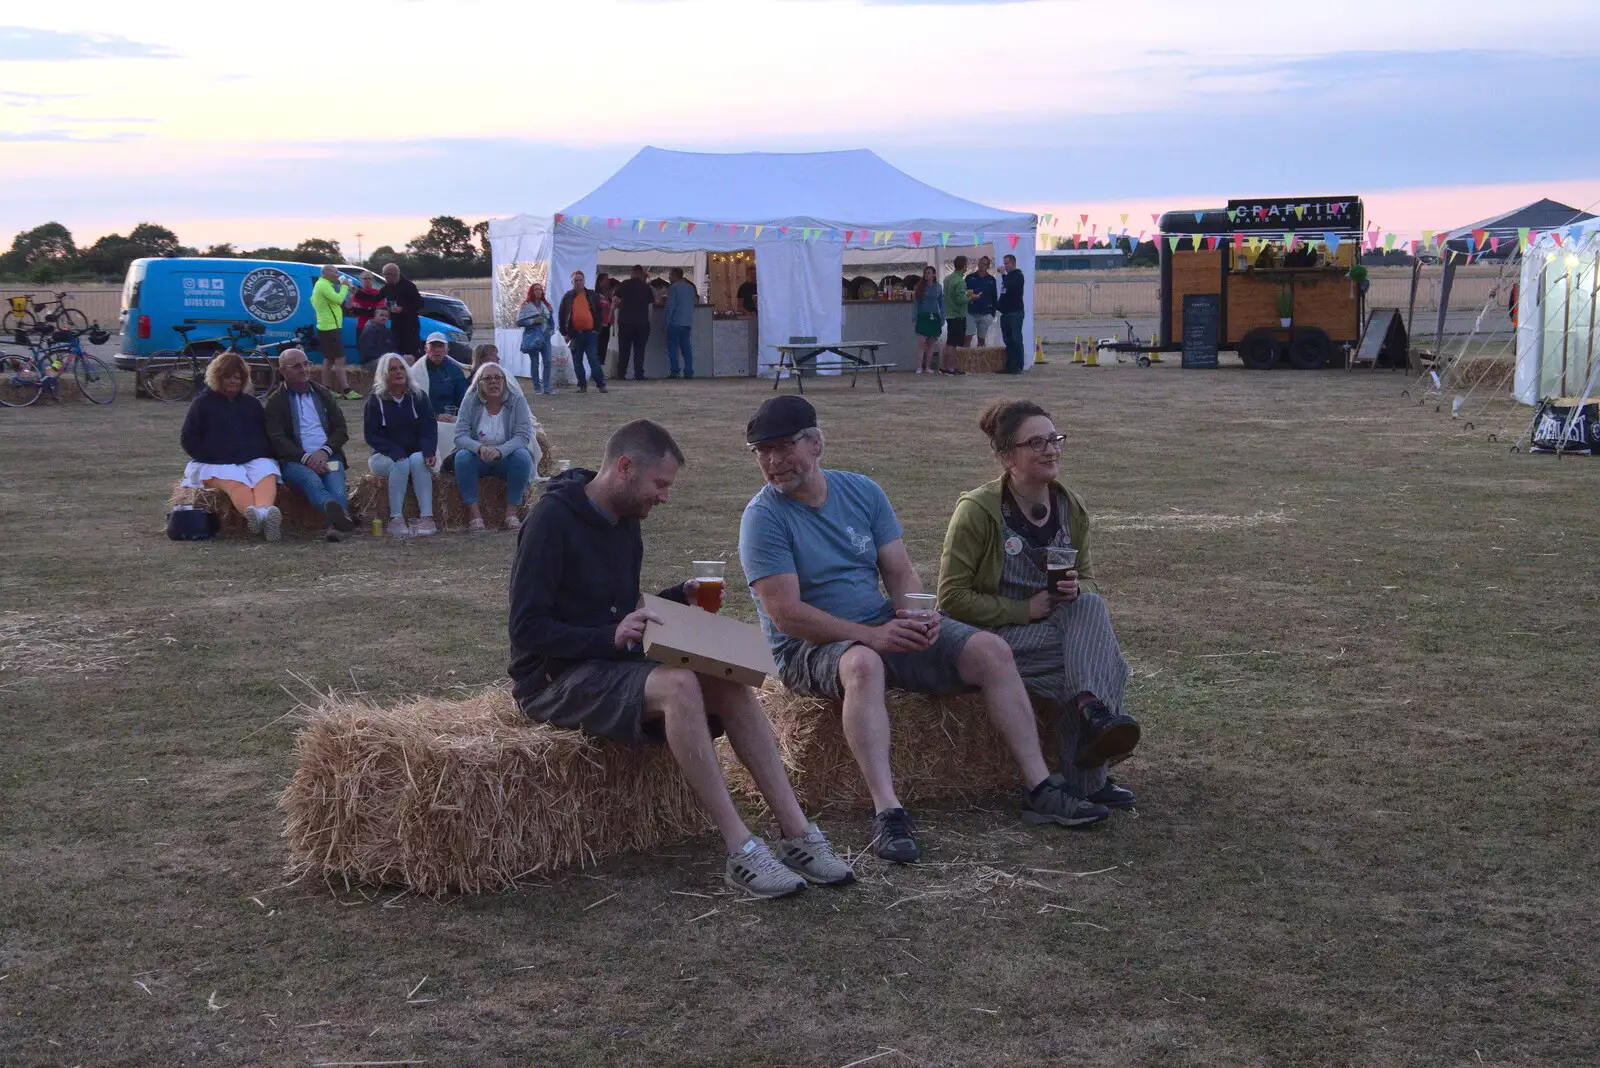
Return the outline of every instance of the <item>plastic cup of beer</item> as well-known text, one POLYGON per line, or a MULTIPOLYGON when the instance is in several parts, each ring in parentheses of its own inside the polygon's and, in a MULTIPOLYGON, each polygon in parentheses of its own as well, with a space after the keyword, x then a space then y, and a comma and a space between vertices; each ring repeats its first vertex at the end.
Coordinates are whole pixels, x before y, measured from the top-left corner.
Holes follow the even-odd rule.
POLYGON ((564 473, 570 470, 571 466, 570 460, 562 460, 558 461, 558 468, 559 472, 564 473))
POLYGON ((699 608, 712 613, 718 612, 723 605, 724 589, 725 562, 720 560, 694 560, 693 565, 693 577, 697 585, 695 601, 699 608))
POLYGON ((1067 580, 1068 573, 1076 566, 1077 550, 1069 547, 1048 547, 1046 553, 1047 589, 1052 594, 1058 593, 1058 584, 1067 580))
POLYGON ((924 593, 911 593, 902 595, 902 608, 909 619, 921 623, 926 627, 932 625, 938 615, 936 595, 924 593))

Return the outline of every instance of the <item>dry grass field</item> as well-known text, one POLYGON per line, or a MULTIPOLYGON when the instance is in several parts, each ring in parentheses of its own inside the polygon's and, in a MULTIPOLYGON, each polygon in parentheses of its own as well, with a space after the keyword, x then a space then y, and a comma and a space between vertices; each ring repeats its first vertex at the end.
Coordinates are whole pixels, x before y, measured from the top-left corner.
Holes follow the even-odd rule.
MULTIPOLYGON (((1069 437, 1066 468, 1095 511, 1100 575, 1135 676, 1129 699, 1147 740, 1124 774, 1142 807, 1086 834, 1024 827, 1009 796, 920 810, 927 862, 899 870, 862 857, 856 888, 751 904, 725 893, 711 835, 492 896, 430 900, 372 887, 285 885, 276 798, 291 772, 292 708, 318 690, 359 691, 376 699, 466 692, 503 676, 509 538, 177 544, 164 539, 162 506, 181 469, 180 408, 133 401, 130 381, 111 409, 41 404, 0 417, 0 1065, 626 1064, 631 1065, 1572 1065, 1600 1063, 1600 815, 1596 725, 1600 461, 1509 453, 1526 413, 1509 405, 1476 415, 1473 431, 1406 396, 1400 374, 1071 367, 1060 357, 1024 380, 886 378, 887 394, 828 381, 808 388, 828 432, 828 463, 869 473, 888 489, 928 583, 956 493, 993 475, 972 418, 1007 385, 1046 402, 1069 437)), ((672 500, 647 523, 646 586, 676 580, 693 557, 734 552, 739 511, 759 482, 740 432, 768 385, 743 380, 620 384, 607 396, 565 394, 536 405, 560 455, 592 464, 610 427, 643 414, 672 427, 691 456, 672 500)), ((865 813, 824 813, 835 843, 858 850, 870 835, 865 813)), ((742 579, 732 575, 729 610, 753 617, 742 579)))

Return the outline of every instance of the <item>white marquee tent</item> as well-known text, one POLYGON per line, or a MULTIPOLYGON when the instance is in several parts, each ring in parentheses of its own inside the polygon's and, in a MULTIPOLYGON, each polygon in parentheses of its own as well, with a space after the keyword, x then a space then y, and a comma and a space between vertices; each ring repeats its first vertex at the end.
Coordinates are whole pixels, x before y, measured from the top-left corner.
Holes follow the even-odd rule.
POLYGON ((1594 397, 1600 377, 1600 353, 1596 336, 1600 257, 1600 218, 1560 228, 1560 244, 1552 233, 1543 233, 1524 255, 1519 292, 1517 352, 1514 392, 1520 402, 1533 406, 1543 400, 1564 397, 1594 397))
MULTIPOLYGON (((592 280, 599 262, 618 262, 610 253, 734 251, 753 247, 760 290, 759 337, 763 366, 776 361, 774 346, 797 336, 844 341, 840 282, 847 250, 917 249, 919 258, 943 264, 964 248, 1013 254, 1032 283, 1037 216, 996 209, 955 197, 913 179, 867 150, 790 154, 762 153, 718 154, 680 152, 646 147, 592 193, 549 219, 525 216, 491 222, 490 235, 499 290, 503 264, 547 261, 549 298, 556 305, 576 269, 592 280)), ((1032 284, 1025 289, 1024 345, 1032 345, 1032 284)), ((503 355, 516 353, 516 331, 496 331, 503 355)))

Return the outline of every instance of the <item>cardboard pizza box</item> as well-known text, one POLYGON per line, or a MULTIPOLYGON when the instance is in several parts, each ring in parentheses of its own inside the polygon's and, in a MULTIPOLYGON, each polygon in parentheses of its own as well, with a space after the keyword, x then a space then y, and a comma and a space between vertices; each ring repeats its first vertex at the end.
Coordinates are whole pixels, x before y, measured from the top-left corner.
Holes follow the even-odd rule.
POLYGON ((643 650, 649 659, 665 665, 686 668, 708 677, 728 679, 753 687, 760 687, 766 676, 778 673, 767 640, 759 628, 728 617, 707 612, 693 605, 685 605, 647 594, 643 598, 644 606, 663 622, 648 624, 643 636, 643 650))

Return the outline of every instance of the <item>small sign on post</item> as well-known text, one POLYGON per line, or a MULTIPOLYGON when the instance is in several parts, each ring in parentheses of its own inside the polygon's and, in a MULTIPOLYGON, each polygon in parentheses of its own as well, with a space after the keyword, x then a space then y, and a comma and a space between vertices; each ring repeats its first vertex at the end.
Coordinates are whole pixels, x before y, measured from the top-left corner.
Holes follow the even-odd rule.
POLYGON ((1221 298, 1220 294, 1187 294, 1183 297, 1182 314, 1182 352, 1181 367, 1186 368, 1218 368, 1218 349, 1220 333, 1221 298))

